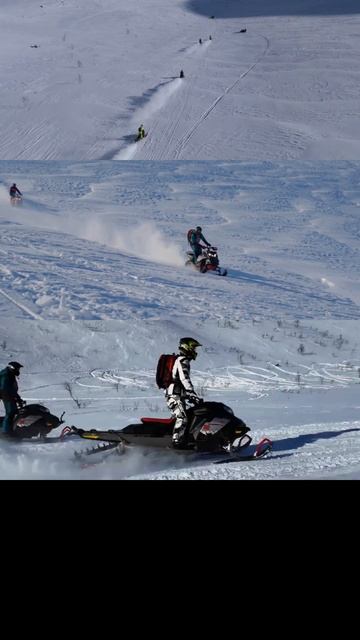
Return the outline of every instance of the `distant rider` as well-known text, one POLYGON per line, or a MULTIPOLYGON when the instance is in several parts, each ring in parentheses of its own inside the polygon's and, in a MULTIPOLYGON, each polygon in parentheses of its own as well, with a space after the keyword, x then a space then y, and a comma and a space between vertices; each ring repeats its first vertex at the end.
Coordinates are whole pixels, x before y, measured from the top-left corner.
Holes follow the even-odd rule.
POLYGON ((10 197, 13 197, 22 196, 22 194, 18 188, 17 189, 16 183, 13 183, 9 191, 10 197))
POLYGON ((193 252, 194 256, 194 264, 198 257, 202 252, 202 247, 200 243, 201 241, 209 247, 211 245, 205 238, 202 233, 202 228, 199 226, 197 226, 196 229, 191 232, 189 239, 189 243, 193 252))
POLYGON ((2 432, 7 435, 11 435, 13 418, 18 411, 18 407, 23 405, 24 403, 18 393, 18 384, 16 379, 20 374, 20 369, 24 366, 15 361, 13 361, 8 363, 7 367, 0 371, 0 399, 3 401, 5 410, 5 416, 2 425, 2 432))
POLYGON ((197 355, 196 348, 202 345, 197 340, 190 337, 180 338, 179 347, 179 354, 175 361, 172 371, 173 381, 165 391, 165 396, 167 404, 172 414, 176 419, 172 437, 172 443, 175 448, 182 448, 186 443, 187 430, 188 422, 186 410, 186 400, 193 404, 201 403, 201 400, 196 393, 190 378, 190 361, 196 359, 197 355))
POLYGON ((137 141, 145 137, 145 130, 143 124, 141 124, 138 129, 137 141))

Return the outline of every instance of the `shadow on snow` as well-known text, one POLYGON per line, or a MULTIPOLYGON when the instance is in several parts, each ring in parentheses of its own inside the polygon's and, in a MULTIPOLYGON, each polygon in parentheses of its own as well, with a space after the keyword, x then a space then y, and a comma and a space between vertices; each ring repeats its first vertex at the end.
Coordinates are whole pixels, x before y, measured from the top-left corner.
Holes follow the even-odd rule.
POLYGON ((296 450, 301 448, 308 444, 311 444, 319 440, 329 439, 337 437, 343 434, 348 433, 360 431, 359 427, 346 429, 337 431, 326 431, 322 432, 305 434, 294 437, 286 438, 279 440, 275 440, 273 451, 276 453, 283 451, 296 450))
POLYGON ((333 15, 356 14, 360 13, 360 6, 358 0, 319 0, 315 2, 312 0, 280 0, 220 0, 187 0, 186 7, 189 11, 210 17, 221 18, 242 18, 260 16, 307 16, 316 15, 321 16, 333 15))
POLYGON ((349 298, 340 298, 327 292, 321 292, 316 293, 310 292, 304 287, 300 285, 277 282, 271 279, 258 275, 229 268, 227 277, 251 282, 253 284, 257 284, 277 290, 288 292, 294 295, 304 295, 304 296, 325 302, 333 302, 337 300, 341 302, 342 305, 353 306, 357 318, 358 316, 358 310, 353 301, 349 298))

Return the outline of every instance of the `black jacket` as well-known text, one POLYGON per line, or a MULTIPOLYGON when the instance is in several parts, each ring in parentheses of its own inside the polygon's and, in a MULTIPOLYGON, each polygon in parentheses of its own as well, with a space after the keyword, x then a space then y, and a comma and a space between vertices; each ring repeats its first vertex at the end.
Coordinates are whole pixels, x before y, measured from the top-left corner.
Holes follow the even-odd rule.
POLYGON ((5 400, 11 400, 16 401, 20 400, 20 396, 18 394, 18 385, 15 374, 9 367, 7 367, 0 371, 0 399, 5 400))

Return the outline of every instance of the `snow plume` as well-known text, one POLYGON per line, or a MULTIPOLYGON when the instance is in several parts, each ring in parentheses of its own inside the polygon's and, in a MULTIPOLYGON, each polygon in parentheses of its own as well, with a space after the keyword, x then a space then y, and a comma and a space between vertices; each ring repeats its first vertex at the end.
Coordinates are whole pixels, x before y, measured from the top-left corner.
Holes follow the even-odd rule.
POLYGON ((333 282, 324 277, 321 277, 321 283, 331 288, 332 288, 336 285, 333 282))
POLYGON ((5 184, 0 184, 0 204, 4 204, 8 205, 9 203, 9 188, 4 185, 5 184))
POLYGON ((125 230, 120 230, 97 219, 90 222, 78 232, 79 236, 88 240, 98 242, 119 250, 124 253, 136 255, 150 261, 173 266, 183 266, 184 260, 178 246, 163 236, 159 230, 155 228, 153 224, 149 223, 144 223, 134 228, 132 227, 125 230))
POLYGON ((117 153, 114 157, 115 160, 130 160, 135 154, 137 147, 137 143, 132 143, 117 153))
MULTIPOLYGON (((179 77, 168 82, 159 85, 152 96, 145 105, 145 106, 136 111, 135 115, 132 119, 132 127, 137 130, 139 124, 143 122, 146 123, 151 116, 160 109, 161 109, 173 93, 181 86, 182 81, 179 77)), ((119 151, 114 157, 115 160, 127 160, 133 157, 137 148, 136 143, 132 143, 125 148, 119 151)), ((149 127, 145 125, 145 131, 149 127)))
POLYGON ((157 111, 162 108, 167 101, 174 92, 182 85, 182 81, 179 77, 168 82, 161 84, 154 93, 151 98, 144 107, 136 111, 136 122, 141 122, 147 120, 151 116, 157 111))

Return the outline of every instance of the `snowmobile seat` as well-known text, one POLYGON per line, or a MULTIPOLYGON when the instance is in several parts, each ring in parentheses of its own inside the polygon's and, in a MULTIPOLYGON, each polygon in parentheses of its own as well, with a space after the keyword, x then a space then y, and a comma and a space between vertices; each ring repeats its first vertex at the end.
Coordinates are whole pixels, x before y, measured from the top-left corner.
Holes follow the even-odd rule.
POLYGON ((142 417, 141 420, 142 423, 158 423, 170 425, 170 424, 175 423, 175 418, 158 418, 146 417, 142 417))

